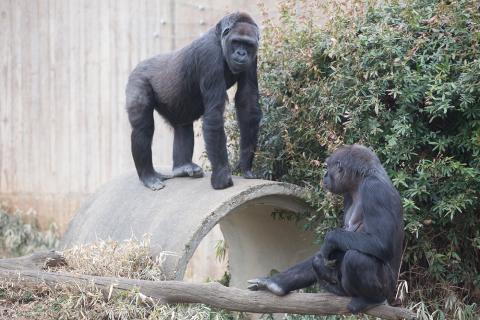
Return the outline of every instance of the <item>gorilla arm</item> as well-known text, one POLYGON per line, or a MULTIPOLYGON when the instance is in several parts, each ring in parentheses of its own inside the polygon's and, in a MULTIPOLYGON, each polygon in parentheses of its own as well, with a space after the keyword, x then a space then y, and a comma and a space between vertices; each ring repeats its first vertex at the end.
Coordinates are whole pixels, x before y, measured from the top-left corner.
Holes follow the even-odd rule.
POLYGON ((225 107, 226 95, 226 86, 224 78, 214 77, 218 72, 211 72, 201 79, 200 86, 205 111, 203 117, 203 129, 206 151, 212 166, 212 172, 211 181, 213 189, 222 189, 233 185, 228 160, 228 156, 226 146, 226 136, 224 128, 224 120, 223 115, 225 107))
POLYGON ((253 159, 257 144, 259 127, 259 123, 262 117, 262 113, 258 103, 258 96, 259 98, 257 75, 256 70, 257 66, 256 59, 255 62, 250 69, 245 72, 238 81, 237 91, 235 97, 235 105, 240 131, 240 160, 238 166, 245 178, 254 178, 253 174, 251 171, 253 159))
POLYGON ((381 242, 377 236, 370 234, 361 232, 347 231, 342 229, 338 229, 328 233, 322 246, 319 253, 327 260, 332 252, 338 250, 345 252, 349 250, 356 250, 360 252, 374 256, 382 261, 386 262, 391 258, 391 254, 381 242))

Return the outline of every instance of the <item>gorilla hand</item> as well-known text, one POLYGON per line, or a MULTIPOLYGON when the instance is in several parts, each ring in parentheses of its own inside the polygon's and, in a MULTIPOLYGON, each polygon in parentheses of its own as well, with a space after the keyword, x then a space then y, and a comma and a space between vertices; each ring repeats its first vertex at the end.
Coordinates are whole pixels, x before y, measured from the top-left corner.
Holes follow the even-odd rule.
POLYGON ((338 273, 336 269, 336 264, 337 260, 327 260, 319 253, 315 255, 312 263, 312 266, 316 275, 319 280, 322 280, 332 284, 338 284, 338 273))
POLYGON ((235 166, 235 170, 238 171, 240 171, 245 179, 254 179, 256 178, 251 169, 242 169, 242 167, 240 163, 239 163, 235 166))
POLYGON ((318 256, 322 257, 326 266, 330 266, 335 264, 335 261, 329 260, 330 259, 330 255, 334 250, 335 249, 331 242, 330 240, 329 242, 329 234, 327 234, 327 237, 326 237, 324 242, 319 251, 318 256))
POLYGON ((256 178, 252 171, 250 170, 245 171, 243 173, 243 177, 247 179, 254 179, 256 178))
POLYGON ((229 187, 233 185, 232 177, 231 176, 230 169, 227 167, 223 167, 219 169, 215 169, 212 171, 211 180, 212 187, 215 189, 224 189, 229 187))
POLYGON ((276 283, 274 281, 271 277, 260 277, 253 279, 247 281, 251 284, 247 288, 252 291, 265 290, 269 291, 279 296, 284 296, 287 292, 283 289, 276 283))

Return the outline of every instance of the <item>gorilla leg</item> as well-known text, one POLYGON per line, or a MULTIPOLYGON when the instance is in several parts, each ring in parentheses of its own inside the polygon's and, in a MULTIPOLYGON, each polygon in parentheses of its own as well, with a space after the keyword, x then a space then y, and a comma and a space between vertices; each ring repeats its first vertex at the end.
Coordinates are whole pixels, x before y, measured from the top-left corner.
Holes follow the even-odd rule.
POLYGON ((145 186, 153 190, 157 190, 161 189, 165 186, 163 181, 169 178, 156 172, 153 167, 152 160, 152 154, 151 147, 154 130, 153 106, 154 102, 151 94, 151 89, 147 84, 137 82, 130 80, 127 86, 127 111, 132 128, 131 139, 131 143, 132 153, 138 176, 145 186))
POLYGON ((253 279, 248 281, 251 285, 247 288, 254 291, 259 290, 267 290, 277 295, 281 296, 285 295, 291 291, 307 287, 315 283, 316 281, 316 277, 312 267, 312 263, 313 257, 312 257, 282 272, 271 277, 264 277, 253 279))
POLYGON ((173 156, 173 175, 176 177, 183 177, 188 176, 197 178, 198 177, 203 177, 203 173, 202 168, 192 162, 192 160, 194 145, 194 137, 193 124, 191 123, 186 125, 181 125, 175 126, 174 131, 173 156))
POLYGON ((357 313, 383 303, 393 291, 395 287, 395 280, 391 268, 385 265, 377 259, 354 250, 350 250, 346 252, 340 268, 341 274, 341 284, 347 294, 353 297, 348 306, 349 311, 353 313, 357 313))

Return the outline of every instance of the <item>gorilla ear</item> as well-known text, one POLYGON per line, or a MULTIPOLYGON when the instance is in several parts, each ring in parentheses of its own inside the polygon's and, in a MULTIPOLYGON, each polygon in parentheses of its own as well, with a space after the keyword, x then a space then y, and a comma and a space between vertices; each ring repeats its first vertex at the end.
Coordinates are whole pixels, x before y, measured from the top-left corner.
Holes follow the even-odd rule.
POLYGON ((256 38, 257 42, 260 41, 260 32, 259 28, 255 23, 256 31, 256 38))

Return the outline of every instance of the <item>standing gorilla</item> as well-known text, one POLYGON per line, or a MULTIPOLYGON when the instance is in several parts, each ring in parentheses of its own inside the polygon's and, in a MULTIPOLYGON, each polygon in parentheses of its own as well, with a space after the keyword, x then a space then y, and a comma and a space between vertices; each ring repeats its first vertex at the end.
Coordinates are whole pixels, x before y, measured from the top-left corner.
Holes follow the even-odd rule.
POLYGON ((327 169, 323 182, 324 187, 333 193, 344 195, 344 227, 328 233, 320 250, 316 255, 272 277, 264 277, 250 280, 249 290, 266 289, 278 295, 284 295, 291 291, 312 285, 317 279, 326 290, 338 295, 351 296, 352 299, 348 306, 349 311, 356 313, 388 300, 390 303, 394 298, 396 284, 401 260, 404 235, 404 229, 401 199, 376 155, 369 149, 360 145, 347 145, 334 152, 327 160, 327 169))
POLYGON ((207 153, 212 166, 211 185, 216 189, 222 189, 233 185, 228 159, 223 114, 227 97, 226 90, 237 83, 235 102, 240 131, 240 158, 239 167, 245 178, 254 178, 251 169, 257 140, 261 111, 258 104, 257 61, 257 52, 259 37, 259 30, 252 18, 247 13, 235 13, 226 16, 213 28, 189 45, 172 53, 159 55, 140 63, 130 74, 126 90, 127 111, 132 128, 131 141, 132 153, 138 175, 143 184, 154 191, 165 187, 163 181, 169 177, 157 173, 153 168, 151 146, 154 130, 154 109, 174 127, 173 157, 173 176, 203 177, 203 170, 192 162, 194 142, 193 122, 203 116, 203 131, 207 153))

